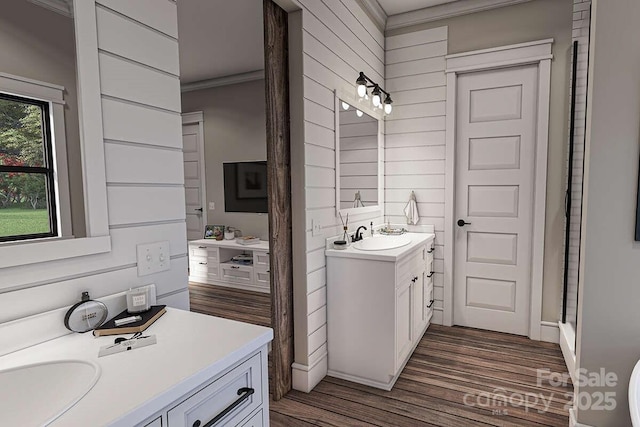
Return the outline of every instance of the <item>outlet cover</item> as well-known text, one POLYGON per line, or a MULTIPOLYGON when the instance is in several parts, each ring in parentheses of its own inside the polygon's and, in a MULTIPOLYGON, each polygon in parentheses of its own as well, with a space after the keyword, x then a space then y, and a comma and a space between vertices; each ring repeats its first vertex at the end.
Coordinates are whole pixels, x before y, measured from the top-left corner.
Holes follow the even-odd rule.
POLYGON ((215 210, 215 202, 209 202, 209 210, 215 210))
POLYGON ((162 241, 153 243, 137 245, 137 254, 138 276, 143 276, 165 271, 170 270, 170 245, 169 241, 162 241))
POLYGON ((322 228, 318 220, 312 220, 312 236, 315 237, 322 236, 322 228))

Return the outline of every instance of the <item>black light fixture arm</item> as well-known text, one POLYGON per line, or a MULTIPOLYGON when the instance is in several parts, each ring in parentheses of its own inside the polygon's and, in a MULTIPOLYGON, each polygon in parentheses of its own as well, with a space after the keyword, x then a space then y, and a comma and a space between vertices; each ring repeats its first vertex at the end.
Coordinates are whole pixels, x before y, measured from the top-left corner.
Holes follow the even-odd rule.
POLYGON ((385 90, 378 84, 371 79, 362 72, 359 72, 359 76, 357 80, 357 84, 365 83, 366 87, 369 88, 377 88, 383 93, 388 96, 390 96, 390 93, 385 90))

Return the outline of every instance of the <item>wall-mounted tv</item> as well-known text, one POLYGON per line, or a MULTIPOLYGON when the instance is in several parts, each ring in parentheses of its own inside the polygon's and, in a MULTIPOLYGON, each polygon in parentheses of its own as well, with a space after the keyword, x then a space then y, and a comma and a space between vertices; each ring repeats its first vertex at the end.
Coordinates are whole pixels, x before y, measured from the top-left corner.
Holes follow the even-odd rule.
POLYGON ((225 212, 237 212, 268 213, 267 180, 267 161, 255 161, 253 162, 227 162, 223 163, 224 176, 224 186, 225 208, 225 212))

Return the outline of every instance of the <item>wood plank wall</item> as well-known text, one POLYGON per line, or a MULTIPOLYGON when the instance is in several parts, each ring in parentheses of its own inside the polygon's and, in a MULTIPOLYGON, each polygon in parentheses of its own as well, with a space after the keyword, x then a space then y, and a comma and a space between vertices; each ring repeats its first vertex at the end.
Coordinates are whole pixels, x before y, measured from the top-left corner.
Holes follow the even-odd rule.
POLYGON ((442 325, 443 291, 443 273, 445 178, 445 102, 446 98, 445 57, 447 53, 447 26, 386 37, 386 89, 392 93, 394 109, 386 121, 385 156, 385 216, 393 222, 406 223, 403 211, 411 192, 415 190, 420 216, 419 224, 434 225, 436 233, 436 249, 434 260, 434 287, 435 305, 433 323, 442 325))
POLYGON ((112 252, 105 254, 0 270, 3 292, 0 296, 0 323, 69 305, 78 300, 82 290, 89 290, 93 298, 115 293, 137 285, 156 283, 159 302, 175 307, 188 308, 187 272, 187 256, 184 200, 176 3, 171 0, 98 0, 96 10, 103 112, 110 232, 112 240, 112 252), (137 277, 136 244, 168 240, 171 246, 171 271, 143 277, 137 277))
MULTIPOLYGON (((362 71, 378 82, 384 82, 384 36, 362 9, 356 0, 299 0, 302 7, 302 20, 301 57, 293 60, 299 61, 303 72, 302 90, 304 117, 304 190, 301 200, 297 200, 294 192, 294 214, 304 215, 304 236, 299 234, 293 246, 303 248, 307 254, 294 264, 294 282, 296 298, 295 319, 295 361, 299 365, 316 369, 313 382, 319 381, 326 373, 326 276, 324 251, 326 238, 338 234, 339 230, 335 210, 335 179, 334 90, 339 89, 353 93, 358 72, 362 71), (312 236, 312 221, 319 223, 323 229, 322 235, 312 236)), ((383 217, 374 215, 362 215, 351 220, 352 227, 372 221, 380 223, 383 217)))
POLYGON ((571 79, 576 78, 576 106, 574 136, 573 178, 571 192, 572 205, 570 216, 570 228, 569 241, 564 244, 569 245, 568 262, 568 283, 567 320, 574 325, 577 321, 577 303, 579 272, 579 261, 581 230, 584 166, 585 134, 588 67, 589 53, 591 0, 575 0, 573 6, 572 41, 578 41, 578 60, 576 76, 570 76, 571 79))

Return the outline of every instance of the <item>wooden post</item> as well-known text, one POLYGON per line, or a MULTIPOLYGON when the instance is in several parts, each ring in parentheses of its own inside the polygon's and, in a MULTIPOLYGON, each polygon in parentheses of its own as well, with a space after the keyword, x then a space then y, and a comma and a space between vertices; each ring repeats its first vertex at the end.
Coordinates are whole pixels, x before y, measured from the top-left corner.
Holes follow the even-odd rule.
POLYGON ((263 0, 265 63, 266 119, 268 186, 271 298, 272 302, 272 325, 274 332, 271 355, 272 367, 272 398, 277 401, 292 389, 292 366, 294 354, 293 339, 293 272, 292 247, 291 170, 289 111, 288 35, 288 14, 271 0, 263 0))

